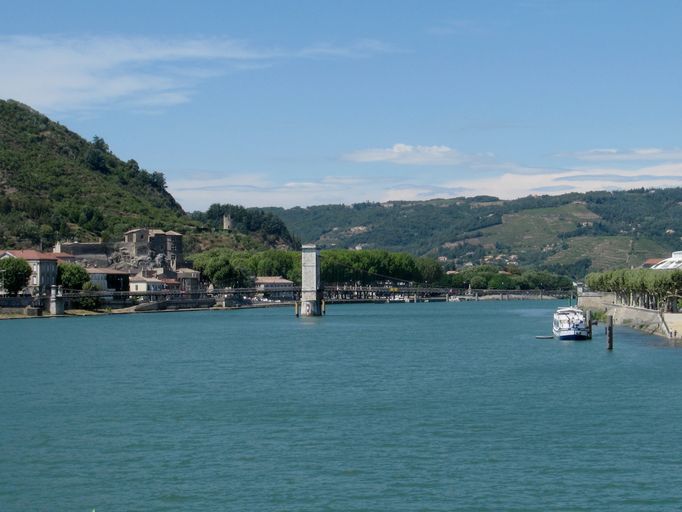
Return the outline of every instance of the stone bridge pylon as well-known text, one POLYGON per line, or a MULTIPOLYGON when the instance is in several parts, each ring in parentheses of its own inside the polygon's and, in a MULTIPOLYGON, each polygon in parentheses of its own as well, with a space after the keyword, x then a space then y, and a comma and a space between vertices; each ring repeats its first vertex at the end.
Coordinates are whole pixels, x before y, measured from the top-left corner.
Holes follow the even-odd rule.
POLYGON ((300 311, 300 316, 321 316, 324 312, 323 296, 320 273, 320 252, 316 245, 302 245, 302 272, 301 301, 297 308, 297 317, 300 311))

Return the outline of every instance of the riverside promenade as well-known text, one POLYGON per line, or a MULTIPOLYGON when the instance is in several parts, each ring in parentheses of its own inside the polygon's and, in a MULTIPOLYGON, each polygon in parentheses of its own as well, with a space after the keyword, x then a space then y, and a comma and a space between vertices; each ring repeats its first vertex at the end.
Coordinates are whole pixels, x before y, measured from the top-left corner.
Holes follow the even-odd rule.
POLYGON ((678 341, 682 341, 682 313, 672 313, 625 305, 618 303, 615 294, 610 292, 585 292, 578 295, 578 305, 583 309, 601 312, 612 316, 615 324, 631 327, 646 332, 678 341))

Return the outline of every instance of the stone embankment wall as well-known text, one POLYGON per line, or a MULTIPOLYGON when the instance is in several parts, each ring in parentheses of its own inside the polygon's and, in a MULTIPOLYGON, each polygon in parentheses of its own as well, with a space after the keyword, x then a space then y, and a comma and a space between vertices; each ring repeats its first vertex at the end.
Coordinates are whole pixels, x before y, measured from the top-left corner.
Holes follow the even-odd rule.
POLYGON ((0 314, 17 315, 37 316, 35 309, 30 307, 33 303, 33 298, 28 296, 19 296, 15 297, 0 297, 0 314))
POLYGON ((135 306, 134 311, 139 312, 169 310, 207 308, 209 308, 215 305, 215 300, 211 298, 207 298, 205 299, 195 299, 173 300, 166 300, 154 302, 145 302, 135 306))
MULTIPOLYGON (((635 328, 649 333, 667 337, 672 337, 672 333, 669 329, 660 312, 646 309, 621 305, 615 303, 615 295, 612 293, 597 293, 591 292, 579 295, 578 300, 578 305, 585 310, 599 311, 603 312, 607 315, 612 315, 615 324, 623 325, 635 328)), ((682 331, 677 333, 679 338, 682 335, 682 331)))

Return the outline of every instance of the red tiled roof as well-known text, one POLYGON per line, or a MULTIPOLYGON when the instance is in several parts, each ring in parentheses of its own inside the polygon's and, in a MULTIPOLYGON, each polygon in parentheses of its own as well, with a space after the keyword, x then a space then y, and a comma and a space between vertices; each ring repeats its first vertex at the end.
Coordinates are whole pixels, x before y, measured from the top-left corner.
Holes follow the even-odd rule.
POLYGON ((0 252, 9 254, 14 257, 23 259, 28 260, 50 260, 55 261, 59 258, 52 253, 45 253, 34 250, 4 250, 0 252))

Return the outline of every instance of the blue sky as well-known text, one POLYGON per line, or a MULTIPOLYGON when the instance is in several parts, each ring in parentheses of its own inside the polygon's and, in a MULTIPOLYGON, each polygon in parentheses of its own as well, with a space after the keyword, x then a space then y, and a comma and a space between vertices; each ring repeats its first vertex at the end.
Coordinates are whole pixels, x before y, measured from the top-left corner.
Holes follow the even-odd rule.
POLYGON ((87 138, 100 135, 121 159, 135 158, 145 169, 165 172, 170 190, 187 210, 204 209, 214 202, 261 206, 286 206, 492 194, 506 199, 532 194, 642 187, 682 186, 682 40, 679 36, 682 2, 509 0, 505 1, 257 1, 17 2, 2 0, 0 26, 0 98, 22 100, 87 138))

